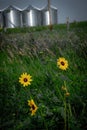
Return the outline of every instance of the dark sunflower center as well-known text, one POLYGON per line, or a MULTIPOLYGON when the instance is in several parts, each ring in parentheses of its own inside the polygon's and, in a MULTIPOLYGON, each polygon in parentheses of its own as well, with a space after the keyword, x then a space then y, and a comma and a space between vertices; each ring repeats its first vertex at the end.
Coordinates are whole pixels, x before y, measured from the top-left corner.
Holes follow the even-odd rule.
POLYGON ((63 65, 64 67, 65 64, 62 60, 61 65, 63 65))
POLYGON ((32 109, 35 110, 35 106, 33 105, 32 104, 32 109))
POLYGON ((28 81, 27 78, 24 78, 24 82, 27 82, 28 81))

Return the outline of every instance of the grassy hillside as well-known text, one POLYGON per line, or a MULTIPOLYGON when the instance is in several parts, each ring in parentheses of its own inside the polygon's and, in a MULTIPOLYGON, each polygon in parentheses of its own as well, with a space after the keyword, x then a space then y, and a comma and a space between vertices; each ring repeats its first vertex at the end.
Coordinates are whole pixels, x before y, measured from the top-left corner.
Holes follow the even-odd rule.
MULTIPOLYGON (((5 32, 1 29, 0 42, 0 104, 0 121, 1 119, 0 128, 2 130, 60 130, 87 130, 87 114, 86 110, 87 106, 87 63, 87 49, 86 51, 87 45, 87 22, 82 22, 78 23, 71 23, 68 31, 65 24, 57 25, 53 26, 53 30, 51 32, 48 27, 39 27, 16 29, 9 29, 5 32), (19 81, 19 77, 24 73, 30 74, 32 77, 32 81, 30 85, 24 87, 19 81), (61 70, 57 65, 57 61, 60 57, 64 57, 68 62, 69 67, 65 70, 61 70), (31 113, 31 108, 28 103, 28 100, 30 100, 33 99, 38 109, 32 117, 31 113)), ((33 105, 32 107, 33 111, 35 109, 33 105)))

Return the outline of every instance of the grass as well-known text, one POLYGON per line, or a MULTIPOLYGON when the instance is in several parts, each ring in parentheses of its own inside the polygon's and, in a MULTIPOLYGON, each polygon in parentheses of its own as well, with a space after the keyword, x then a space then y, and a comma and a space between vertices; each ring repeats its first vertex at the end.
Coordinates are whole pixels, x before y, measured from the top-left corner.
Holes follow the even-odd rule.
POLYGON ((62 130, 87 130, 87 116, 86 112, 87 104, 87 78, 86 80, 87 74, 87 63, 86 61, 87 57, 87 53, 86 49, 87 45, 87 22, 76 23, 70 24, 70 29, 67 31, 66 25, 55 25, 52 31, 49 30, 48 27, 35 27, 30 30, 28 29, 9 29, 5 32, 2 31, 1 37, 0 54, 0 103, 1 101, 0 110, 0 121, 1 119, 0 129, 5 130, 13 130, 11 129, 18 130, 56 130, 54 129, 62 130), (25 72, 31 74, 33 80, 30 86, 24 88, 19 82, 20 75, 25 72), (60 57, 64 57, 68 60, 69 64, 69 68, 65 71, 60 70, 57 66, 57 59, 60 57), (30 109, 26 101, 30 99, 33 98, 38 108, 37 112, 36 112, 35 116, 31 116, 30 109), (65 81, 66 86, 71 96, 66 97, 64 96, 65 92, 61 89, 65 81))

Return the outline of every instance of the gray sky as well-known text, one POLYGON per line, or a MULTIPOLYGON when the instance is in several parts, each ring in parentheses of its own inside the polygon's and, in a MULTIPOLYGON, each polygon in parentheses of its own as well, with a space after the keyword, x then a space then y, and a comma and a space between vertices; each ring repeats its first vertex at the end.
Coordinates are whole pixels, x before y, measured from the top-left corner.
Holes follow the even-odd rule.
MULTIPOLYGON (((61 23, 65 23, 66 21, 66 17, 69 17, 70 21, 71 22, 75 20, 78 21, 82 21, 86 20, 87 22, 87 0, 49 0, 51 1, 51 5, 55 6, 58 10, 58 22, 61 23)), ((37 7, 41 9, 42 8, 46 6, 47 4, 47 0, 0 0, 0 9, 4 9, 6 7, 10 5, 14 5, 22 9, 29 5, 32 5, 37 7)))

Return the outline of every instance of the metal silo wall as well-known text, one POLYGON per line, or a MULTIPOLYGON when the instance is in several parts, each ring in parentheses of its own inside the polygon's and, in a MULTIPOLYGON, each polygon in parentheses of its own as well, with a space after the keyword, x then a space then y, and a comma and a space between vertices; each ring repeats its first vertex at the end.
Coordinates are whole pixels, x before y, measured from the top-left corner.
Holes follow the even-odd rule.
POLYGON ((5 27, 7 28, 11 28, 20 27, 21 25, 20 12, 16 10, 12 9, 10 10, 8 10, 4 11, 4 15, 5 27))
POLYGON ((42 25, 49 25, 50 24, 49 19, 49 11, 47 10, 48 11, 43 11, 42 14, 42 25))
POLYGON ((57 10, 52 9, 51 12, 51 18, 52 24, 57 24, 57 10))
POLYGON ((3 15, 1 11, 0 14, 0 27, 3 28, 3 15))
POLYGON ((22 12, 23 21, 23 25, 27 27, 28 26, 36 26, 40 25, 40 20, 39 22, 40 18, 39 20, 40 16, 39 12, 40 13, 39 11, 34 9, 30 9, 29 11, 26 10, 22 12))
POLYGON ((39 15, 37 15, 38 23, 39 27, 41 24, 41 9, 40 11, 39 9, 37 14, 39 15))
POLYGON ((2 20, 2 16, 0 11, 0 26, 1 28, 2 20))
MULTIPOLYGON (((44 8, 42 11, 42 25, 49 25, 50 23, 49 14, 49 10, 44 8)), ((51 8, 50 12, 51 14, 51 24, 57 24, 57 9, 51 8)))

